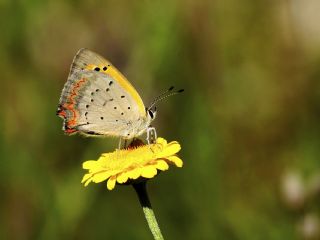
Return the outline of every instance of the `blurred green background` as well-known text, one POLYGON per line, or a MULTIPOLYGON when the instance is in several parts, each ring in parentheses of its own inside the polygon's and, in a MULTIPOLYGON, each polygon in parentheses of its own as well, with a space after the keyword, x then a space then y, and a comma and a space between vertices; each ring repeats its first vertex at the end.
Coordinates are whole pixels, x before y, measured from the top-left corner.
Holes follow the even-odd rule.
POLYGON ((146 105, 160 92, 172 85, 187 89, 184 93, 159 104, 158 117, 154 124, 159 135, 169 140, 178 140, 183 146, 180 155, 184 161, 184 167, 180 169, 173 167, 148 183, 149 193, 165 239, 320 239, 320 210, 319 206, 320 180, 320 80, 320 2, 316 0, 302 1, 283 0, 273 1, 236 0, 222 1, 171 1, 79 1, 1 0, 0 5, 0 67, 1 71, 0 154, 0 239, 152 239, 134 191, 131 187, 118 186, 112 191, 107 191, 105 184, 93 184, 85 188, 79 183, 85 171, 80 167, 83 161, 97 158, 101 152, 112 151, 117 145, 118 139, 98 139, 63 135, 62 122, 55 114, 61 91, 67 77, 72 58, 79 48, 86 47, 103 55, 122 71, 138 90, 146 105))

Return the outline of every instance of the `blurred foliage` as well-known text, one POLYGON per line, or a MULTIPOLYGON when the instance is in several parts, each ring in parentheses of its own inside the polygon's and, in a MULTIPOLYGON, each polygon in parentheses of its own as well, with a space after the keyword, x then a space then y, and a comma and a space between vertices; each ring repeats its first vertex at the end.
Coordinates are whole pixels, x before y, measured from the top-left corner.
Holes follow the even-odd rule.
POLYGON ((319 239, 319 217, 320 167, 319 154, 320 126, 320 35, 319 0, 303 1, 256 1, 250 0, 204 1, 92 1, 45 1, 1 0, 0 5, 1 30, 0 53, 1 84, 0 141, 0 192, 0 239, 147 239, 151 237, 134 191, 129 187, 120 187, 109 193, 103 183, 85 188, 80 183, 83 173, 81 163, 88 159, 95 159, 103 152, 113 150, 117 145, 117 139, 98 139, 65 136, 61 130, 62 122, 55 114, 60 93, 67 77, 72 58, 79 48, 86 47, 106 57, 125 74, 141 94, 146 104, 161 91, 172 85, 186 89, 185 93, 160 104, 155 124, 159 135, 171 140, 178 140, 183 146, 181 156, 185 163, 184 168, 171 170, 149 182, 150 196, 164 236, 170 239, 319 239))

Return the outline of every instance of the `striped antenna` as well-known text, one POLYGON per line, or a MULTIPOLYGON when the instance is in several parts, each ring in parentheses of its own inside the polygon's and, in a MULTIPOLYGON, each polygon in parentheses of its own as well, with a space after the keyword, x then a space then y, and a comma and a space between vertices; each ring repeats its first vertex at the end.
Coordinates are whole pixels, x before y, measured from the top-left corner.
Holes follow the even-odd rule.
POLYGON ((184 91, 184 89, 180 89, 180 90, 173 91, 174 87, 172 85, 171 87, 159 95, 152 101, 150 105, 147 109, 148 110, 149 110, 158 103, 158 102, 163 100, 167 98, 168 97, 178 94, 184 91))

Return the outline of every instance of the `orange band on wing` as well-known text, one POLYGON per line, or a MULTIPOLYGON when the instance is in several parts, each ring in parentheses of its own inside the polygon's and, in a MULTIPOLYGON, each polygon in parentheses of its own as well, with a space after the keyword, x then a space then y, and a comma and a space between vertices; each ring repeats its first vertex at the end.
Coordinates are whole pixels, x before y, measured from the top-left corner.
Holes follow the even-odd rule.
POLYGON ((61 105, 61 109, 58 111, 58 115, 66 119, 68 115, 67 114, 65 110, 66 110, 72 113, 71 114, 70 118, 66 120, 65 127, 65 132, 68 133, 72 133, 76 131, 75 129, 71 129, 77 124, 77 119, 79 115, 79 112, 74 108, 75 104, 75 99, 79 93, 79 90, 86 81, 86 80, 87 79, 83 78, 79 80, 72 86, 70 94, 66 99, 66 102, 61 105))

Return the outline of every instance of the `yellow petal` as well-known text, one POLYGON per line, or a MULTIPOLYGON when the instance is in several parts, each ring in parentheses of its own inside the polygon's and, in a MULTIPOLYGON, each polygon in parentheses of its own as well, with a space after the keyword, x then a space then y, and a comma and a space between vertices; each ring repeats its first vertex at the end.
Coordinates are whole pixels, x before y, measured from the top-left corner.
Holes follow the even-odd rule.
POLYGON ((123 173, 118 176, 117 177, 117 182, 120 183, 124 183, 128 180, 128 176, 127 173, 123 173))
POLYGON ((158 160, 156 165, 154 166, 158 169, 164 171, 168 169, 169 167, 169 165, 163 160, 158 160))
POLYGON ((92 181, 96 183, 97 183, 101 182, 105 180, 111 176, 111 173, 107 171, 103 172, 102 172, 94 174, 93 178, 92 176, 92 181))
POLYGON ((171 156, 167 158, 170 162, 174 163, 177 167, 181 167, 183 166, 183 162, 179 157, 175 156, 171 156))
POLYGON ((89 179, 92 175, 93 174, 88 173, 84 175, 82 179, 81 183, 83 183, 89 179))
POLYGON ((88 186, 89 183, 93 181, 92 180, 90 177, 84 184, 85 187, 88 186))
POLYGON ((160 144, 164 146, 167 145, 167 141, 163 138, 159 137, 158 139, 157 137, 156 143, 160 144))
POLYGON ((101 155, 97 161, 101 163, 99 164, 102 164, 108 161, 109 161, 111 153, 105 153, 101 155))
POLYGON ((147 166, 143 168, 141 173, 141 177, 142 176, 146 178, 150 178, 154 177, 157 173, 157 169, 153 166, 147 166))
POLYGON ((108 190, 110 190, 114 189, 116 182, 116 178, 109 178, 109 180, 107 182, 107 186, 108 190))
POLYGON ((140 168, 136 168, 132 170, 127 172, 128 177, 131 179, 136 179, 141 176, 141 173, 142 169, 140 168))
POLYGON ((95 160, 89 160, 85 162, 82 164, 83 169, 90 169, 97 166, 97 161, 95 160))
POLYGON ((172 142, 168 144, 163 150, 163 151, 158 154, 157 155, 158 158, 167 157, 175 154, 180 151, 181 147, 177 142, 172 142))

